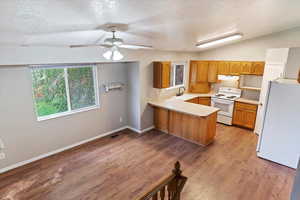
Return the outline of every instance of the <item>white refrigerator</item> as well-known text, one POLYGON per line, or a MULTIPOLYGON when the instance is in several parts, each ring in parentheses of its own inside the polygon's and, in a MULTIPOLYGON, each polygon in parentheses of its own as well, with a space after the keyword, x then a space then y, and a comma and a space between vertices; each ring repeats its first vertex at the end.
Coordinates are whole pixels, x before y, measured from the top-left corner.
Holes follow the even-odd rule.
POLYGON ((297 166, 300 154, 300 84, 296 80, 278 79, 270 82, 266 99, 266 106, 264 118, 262 122, 262 130, 259 139, 257 150, 257 155, 262 158, 293 168, 297 168, 297 166))

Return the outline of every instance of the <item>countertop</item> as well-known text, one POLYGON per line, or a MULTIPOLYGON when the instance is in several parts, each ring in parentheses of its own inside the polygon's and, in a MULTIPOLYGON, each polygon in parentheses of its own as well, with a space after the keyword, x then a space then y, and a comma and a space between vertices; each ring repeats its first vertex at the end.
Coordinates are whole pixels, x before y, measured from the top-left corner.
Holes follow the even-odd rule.
MULTIPOLYGON (((165 99, 161 99, 149 100, 148 103, 153 106, 159 107, 179 112, 196 116, 205 117, 210 115, 211 114, 220 110, 219 108, 197 104, 190 103, 186 102, 185 101, 198 97, 210 97, 214 95, 214 93, 205 93, 207 94, 199 93, 185 93, 184 95, 180 96, 173 96, 165 99)), ((234 101, 258 105, 259 105, 259 101, 255 100, 252 100, 244 98, 240 98, 234 101)))
POLYGON ((201 117, 205 117, 210 115, 220 110, 219 108, 197 104, 189 103, 184 101, 197 97, 209 97, 213 95, 213 93, 203 94, 195 94, 187 93, 185 94, 177 97, 177 96, 172 97, 168 99, 149 100, 148 103, 153 106, 159 107, 178 112, 187 114, 201 117))
POLYGON ((240 98, 234 101, 240 102, 252 104, 257 105, 259 105, 259 101, 255 100, 253 100, 242 98, 240 98))
POLYGON ((203 93, 205 94, 201 93, 185 93, 184 95, 180 96, 175 96, 171 97, 171 98, 185 101, 191 99, 198 97, 210 97, 214 95, 216 93, 203 93))

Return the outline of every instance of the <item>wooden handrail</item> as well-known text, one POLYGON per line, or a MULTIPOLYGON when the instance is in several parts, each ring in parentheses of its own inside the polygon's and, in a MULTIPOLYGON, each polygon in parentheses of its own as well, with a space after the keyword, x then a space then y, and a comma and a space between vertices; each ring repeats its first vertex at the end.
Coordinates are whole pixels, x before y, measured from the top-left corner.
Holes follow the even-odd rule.
POLYGON ((156 186, 144 195, 136 200, 151 200, 149 199, 156 200, 166 200, 164 199, 168 200, 180 200, 180 195, 187 180, 187 177, 185 177, 181 175, 182 171, 180 169, 180 164, 178 161, 175 163, 175 167, 172 171, 172 174, 166 178, 164 179, 156 186), (166 198, 166 195, 167 195, 168 198, 166 198))

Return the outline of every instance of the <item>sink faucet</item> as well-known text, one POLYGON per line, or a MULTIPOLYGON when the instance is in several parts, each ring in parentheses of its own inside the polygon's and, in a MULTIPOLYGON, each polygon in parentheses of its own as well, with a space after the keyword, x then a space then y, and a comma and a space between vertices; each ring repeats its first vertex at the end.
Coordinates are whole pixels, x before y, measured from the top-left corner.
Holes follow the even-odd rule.
POLYGON ((176 96, 182 96, 184 94, 185 88, 184 86, 180 87, 179 86, 178 93, 176 93, 176 96), (183 89, 183 91, 180 90, 183 89))

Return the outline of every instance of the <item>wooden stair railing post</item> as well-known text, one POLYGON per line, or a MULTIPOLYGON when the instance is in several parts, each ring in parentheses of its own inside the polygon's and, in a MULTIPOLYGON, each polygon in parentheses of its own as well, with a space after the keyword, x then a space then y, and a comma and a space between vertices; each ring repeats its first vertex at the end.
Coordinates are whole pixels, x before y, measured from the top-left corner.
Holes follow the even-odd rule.
POLYGON ((180 163, 178 161, 175 163, 175 167, 173 171, 173 172, 175 176, 174 183, 175 181, 174 185, 175 183, 175 189, 174 200, 180 200, 180 192, 177 192, 181 189, 179 187, 179 183, 181 176, 182 171, 180 169, 180 163))
POLYGON ((148 200, 153 199, 151 200, 156 200, 160 197, 161 200, 165 199, 166 190, 167 188, 168 194, 167 196, 168 200, 180 200, 180 195, 187 180, 187 177, 181 176, 182 172, 180 168, 180 163, 177 161, 173 170, 171 175, 163 180, 163 181, 143 196, 137 200, 148 200))
POLYGON ((173 170, 174 177, 173 181, 169 184, 170 188, 169 193, 170 194, 169 199, 172 200, 180 200, 180 195, 187 178, 182 176, 182 172, 180 168, 180 163, 177 161, 175 164, 175 168, 173 170))

